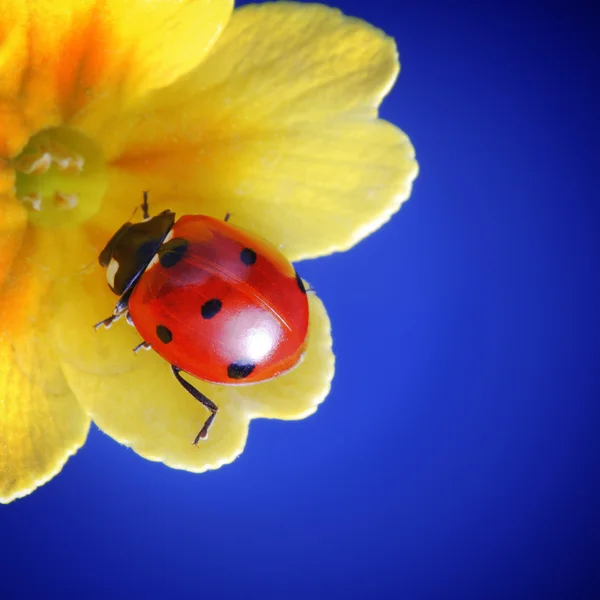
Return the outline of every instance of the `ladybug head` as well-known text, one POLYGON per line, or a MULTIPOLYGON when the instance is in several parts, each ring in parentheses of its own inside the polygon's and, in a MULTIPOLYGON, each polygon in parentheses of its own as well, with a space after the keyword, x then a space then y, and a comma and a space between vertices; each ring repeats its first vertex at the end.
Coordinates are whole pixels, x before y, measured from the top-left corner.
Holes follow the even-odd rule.
POLYGON ((172 211, 166 210, 156 216, 139 223, 128 222, 122 225, 109 241, 99 256, 99 264, 106 269, 107 281, 112 291, 118 295, 124 294, 136 281, 150 262, 174 223, 175 215, 172 211))

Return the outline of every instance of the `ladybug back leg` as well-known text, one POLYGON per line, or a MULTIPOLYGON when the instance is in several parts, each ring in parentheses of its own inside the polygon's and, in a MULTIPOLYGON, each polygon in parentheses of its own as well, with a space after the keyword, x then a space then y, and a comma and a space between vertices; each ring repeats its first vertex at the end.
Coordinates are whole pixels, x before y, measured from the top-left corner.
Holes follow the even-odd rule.
POLYGON ((210 427, 218 411, 217 405, 215 404, 187 381, 181 377, 179 368, 174 365, 171 365, 173 373, 177 380, 184 388, 190 394, 211 412, 200 431, 197 435, 193 442, 194 445, 197 445, 200 439, 206 439, 210 427))

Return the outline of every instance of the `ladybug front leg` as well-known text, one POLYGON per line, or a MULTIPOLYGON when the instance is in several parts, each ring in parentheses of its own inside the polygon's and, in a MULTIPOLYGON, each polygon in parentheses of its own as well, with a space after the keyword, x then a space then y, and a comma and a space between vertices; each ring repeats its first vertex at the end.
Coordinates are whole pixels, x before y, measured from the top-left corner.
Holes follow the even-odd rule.
POLYGON ((94 325, 94 329, 97 330, 103 326, 108 329, 113 323, 119 319, 120 319, 125 313, 129 322, 129 314, 126 307, 125 309, 119 312, 115 312, 109 317, 99 322, 94 325))
POLYGON ((205 422, 202 428, 194 440, 193 444, 197 445, 200 439, 204 439, 207 437, 208 431, 218 411, 218 407, 202 393, 181 377, 180 372, 182 370, 174 365, 171 365, 173 373, 178 381, 184 388, 187 391, 197 400, 205 406, 212 413, 205 422))
POLYGON ((93 329, 97 330, 101 327, 110 328, 110 326, 124 315, 126 315, 128 323, 132 324, 128 310, 128 303, 133 287, 120 297, 115 307, 111 316, 95 324, 93 329))

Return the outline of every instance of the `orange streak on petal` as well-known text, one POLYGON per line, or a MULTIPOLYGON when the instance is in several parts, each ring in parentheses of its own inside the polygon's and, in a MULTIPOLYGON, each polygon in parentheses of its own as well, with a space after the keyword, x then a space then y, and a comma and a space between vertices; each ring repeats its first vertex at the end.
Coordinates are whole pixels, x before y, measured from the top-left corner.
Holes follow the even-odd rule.
POLYGON ((93 9, 75 16, 71 27, 66 31, 59 50, 60 58, 56 65, 56 79, 58 94, 58 100, 61 107, 63 119, 67 120, 81 110, 89 102, 92 89, 99 84, 107 69, 109 59, 113 54, 111 32, 104 16, 106 9, 106 2, 97 2, 93 9))
MULTIPOLYGON (((2 285, 11 269, 22 243, 25 233, 27 225, 27 218, 26 211, 21 204, 13 198, 0 196, 0 293, 2 290, 2 285)), ((0 303, 3 297, 0 294, 0 303)), ((2 172, 0 168, 0 180, 2 172)))
MULTIPOLYGON (((27 142, 30 132, 24 120, 22 112, 15 103, 0 99, 0 158, 8 159, 17 155, 27 142)), ((0 194, 4 190, 2 183, 2 174, 4 170, 0 162, 0 194)))
MULTIPOLYGON (((50 328, 54 318, 55 311, 49 291, 58 280, 61 254, 57 253, 60 239, 67 236, 66 232, 48 233, 36 228, 27 228, 22 234, 21 244, 9 249, 15 254, 7 279, 0 290, 0 485, 0 502, 8 502, 17 497, 23 496, 55 475, 70 455, 84 443, 90 421, 68 388, 57 357, 50 328)), ((0 198, 0 215, 9 219, 0 221, 5 226, 20 219, 6 199, 0 198)), ((10 242, 1 230, 0 242, 10 242)), ((0 256, 4 258, 4 247, 0 256)))
POLYGON ((0 97, 9 98, 17 94, 22 84, 22 77, 27 65, 26 38, 26 27, 28 8, 24 2, 0 0, 0 74, 0 97))
POLYGON ((48 288, 47 277, 40 277, 38 269, 35 263, 35 256, 39 251, 34 228, 29 228, 21 235, 20 244, 15 244, 10 253, 12 259, 9 264, 5 265, 4 280, 0 296, 0 339, 18 340, 30 326, 29 322, 29 315, 38 315, 44 295, 48 288))
MULTIPOLYGON (((15 184, 15 173, 11 165, 6 159, 0 158, 0 199, 4 196, 12 196, 15 184)), ((3 201, 0 200, 0 207, 3 201)))

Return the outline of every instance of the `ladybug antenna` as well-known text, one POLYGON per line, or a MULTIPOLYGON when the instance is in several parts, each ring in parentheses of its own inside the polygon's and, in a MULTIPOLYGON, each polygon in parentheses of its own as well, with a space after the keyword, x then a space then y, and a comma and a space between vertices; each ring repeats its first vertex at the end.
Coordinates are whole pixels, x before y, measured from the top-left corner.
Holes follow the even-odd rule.
POLYGON ((148 208, 147 196, 147 192, 144 192, 144 201, 142 205, 138 206, 135 207, 128 221, 131 222, 139 209, 141 208, 143 212, 143 219, 145 220, 149 219, 148 208))
POLYGON ((136 214, 140 207, 136 206, 133 211, 128 221, 129 222, 131 222, 136 214))

